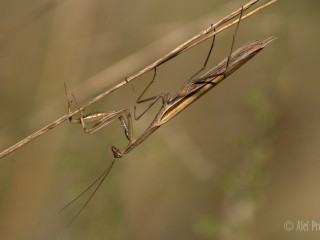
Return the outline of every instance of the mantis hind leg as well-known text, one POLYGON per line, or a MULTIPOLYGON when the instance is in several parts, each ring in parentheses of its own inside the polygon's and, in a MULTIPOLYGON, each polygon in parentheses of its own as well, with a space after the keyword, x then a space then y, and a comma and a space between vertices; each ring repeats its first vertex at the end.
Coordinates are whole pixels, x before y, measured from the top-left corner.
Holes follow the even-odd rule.
POLYGON ((239 17, 239 20, 236 26, 235 31, 233 35, 232 40, 230 51, 227 61, 224 73, 223 72, 224 76, 227 71, 230 63, 231 56, 234 48, 235 39, 237 34, 237 33, 242 17, 244 9, 244 7, 242 6, 239 17))
POLYGON ((215 83, 211 81, 213 77, 216 77, 222 75, 226 76, 226 73, 228 70, 230 63, 231 56, 233 52, 235 41, 237 33, 242 17, 244 9, 243 5, 242 7, 239 16, 239 21, 238 21, 233 35, 232 38, 231 46, 229 54, 227 58, 225 67, 222 73, 220 73, 213 75, 206 76, 205 78, 201 78, 194 81, 193 83, 196 84, 215 84, 215 83))

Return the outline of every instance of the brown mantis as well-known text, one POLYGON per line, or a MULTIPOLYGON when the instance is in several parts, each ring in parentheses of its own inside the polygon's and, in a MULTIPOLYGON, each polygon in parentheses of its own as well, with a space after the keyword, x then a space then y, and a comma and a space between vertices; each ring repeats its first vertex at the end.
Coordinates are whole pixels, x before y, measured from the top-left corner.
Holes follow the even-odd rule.
MULTIPOLYGON (((76 124, 81 124, 85 132, 90 134, 99 130, 115 120, 119 119, 129 144, 123 148, 118 148, 114 146, 111 148, 114 158, 109 167, 82 193, 64 208, 65 209, 100 180, 94 191, 75 217, 77 217, 93 196, 107 176, 111 169, 114 163, 116 158, 121 158, 143 142, 156 130, 161 126, 174 117, 229 76, 257 54, 268 44, 276 38, 274 36, 263 41, 254 41, 246 43, 235 51, 233 51, 235 41, 235 37, 243 14, 243 7, 239 14, 239 20, 236 26, 231 45, 229 56, 197 79, 196 76, 205 69, 211 54, 215 40, 215 34, 213 37, 210 49, 202 67, 185 82, 175 96, 171 96, 167 93, 163 93, 153 97, 143 98, 143 97, 154 81, 156 77, 156 67, 153 68, 154 72, 152 79, 136 100, 136 104, 134 107, 134 112, 133 116, 135 120, 139 120, 156 102, 161 101, 161 107, 151 123, 143 133, 137 138, 133 138, 133 131, 132 116, 128 108, 117 111, 90 113, 92 114, 84 115, 81 111, 81 117, 77 119, 70 117, 70 122, 76 124), (136 114, 136 105, 144 102, 151 102, 141 114, 136 114), (86 124, 90 122, 97 122, 89 128, 86 124)), ((71 114, 71 102, 68 98, 68 110, 71 114)))
MULTIPOLYGON (((152 101, 150 105, 138 116, 136 114, 136 105, 134 109, 134 116, 135 120, 139 120, 158 100, 162 100, 162 105, 158 113, 150 125, 141 136, 136 139, 133 138, 132 132, 132 117, 129 109, 125 109, 117 111, 105 112, 101 112, 90 114, 83 116, 78 119, 74 119, 70 118, 70 122, 76 124, 81 124, 85 132, 90 134, 99 130, 115 120, 119 118, 125 133, 125 135, 129 142, 127 146, 121 149, 112 146, 112 151, 115 158, 119 158, 128 153, 140 144, 162 125, 178 114, 183 110, 226 78, 253 57, 269 43, 275 39, 274 36, 263 41, 255 41, 247 43, 233 53, 226 59, 221 62, 198 79, 194 80, 191 79, 185 83, 176 96, 172 97, 168 93, 161 94, 151 98, 141 99, 144 94, 154 81, 156 74, 156 69, 155 69, 153 78, 141 95, 138 98, 136 103, 140 103, 148 101, 152 101), (96 121, 98 122, 93 127, 87 128, 86 123, 96 121)), ((69 112, 70 110, 70 101, 69 103, 69 112)))

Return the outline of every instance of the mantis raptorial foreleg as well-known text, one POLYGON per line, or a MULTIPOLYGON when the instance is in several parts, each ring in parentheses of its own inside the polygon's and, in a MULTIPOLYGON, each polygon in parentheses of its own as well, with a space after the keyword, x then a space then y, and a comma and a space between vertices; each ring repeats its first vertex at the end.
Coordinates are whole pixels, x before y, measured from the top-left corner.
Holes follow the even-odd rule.
MULTIPOLYGON (((83 114, 83 111, 80 112, 80 118, 75 119, 72 117, 69 118, 69 121, 74 124, 81 124, 84 131, 89 134, 94 133, 112 122, 117 119, 119 120, 124 130, 125 135, 129 142, 128 145, 134 141, 133 134, 133 128, 131 114, 128 109, 123 109, 118 111, 102 112, 91 113, 86 115, 83 114), (88 126, 86 125, 91 122, 97 122, 92 126, 88 126)), ((68 112, 71 113, 71 102, 68 98, 66 86, 65 87, 65 91, 67 99, 68 105, 68 112)), ((118 149, 112 146, 112 151, 115 157, 119 157, 118 149)), ((74 101, 77 105, 77 100, 73 94, 74 101)))

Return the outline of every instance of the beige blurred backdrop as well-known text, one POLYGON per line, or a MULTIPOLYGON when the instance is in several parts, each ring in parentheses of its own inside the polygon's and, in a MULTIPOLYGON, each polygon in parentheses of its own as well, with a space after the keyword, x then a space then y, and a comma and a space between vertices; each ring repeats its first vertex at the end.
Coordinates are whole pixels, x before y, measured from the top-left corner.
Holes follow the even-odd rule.
MULTIPOLYGON (((111 145, 124 146, 126 142, 121 126, 117 121, 93 135, 84 134, 81 127, 65 123, 6 157, 0 160, 0 239, 255 239, 310 239, 320 236, 320 229, 312 229, 312 223, 320 223, 320 195, 318 191, 320 160, 318 53, 319 22, 319 3, 315 1, 282 0, 240 24, 236 42, 236 48, 249 41, 275 35, 279 37, 256 57, 216 88, 157 131, 145 142, 116 163, 108 178, 73 224, 66 226, 88 198, 88 194, 59 214, 60 209, 82 192, 112 161, 111 145), (286 230, 287 221, 292 221, 293 229, 286 230), (302 230, 301 223, 309 228, 302 230)), ((2 150, 48 123, 65 114, 67 110, 64 88, 65 82, 81 104, 151 62, 238 7, 246 1, 199 0, 195 1, 141 0, 130 1, 90 0, 0 0, 0 7, 0 127, 0 145, 2 150)), ((156 82, 150 91, 150 95, 165 92, 175 93, 186 79, 202 65, 210 44, 207 42, 159 68, 156 82)), ((130 87, 126 86, 88 109, 86 112, 118 110, 122 108, 133 110, 135 97, 130 87)), ((214 53, 208 66, 212 66, 228 55, 233 32, 231 29, 217 37, 214 53)), ((157 108, 153 108, 147 116, 134 123, 134 133, 137 137, 152 120, 157 108)), ((149 73, 133 82, 138 94, 153 76, 149 73)))

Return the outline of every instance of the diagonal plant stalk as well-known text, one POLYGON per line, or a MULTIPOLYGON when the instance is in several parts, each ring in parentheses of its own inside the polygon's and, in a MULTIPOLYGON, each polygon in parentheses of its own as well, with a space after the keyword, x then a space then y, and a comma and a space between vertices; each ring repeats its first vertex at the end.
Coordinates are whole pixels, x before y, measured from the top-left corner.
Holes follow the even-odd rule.
POLYGON ((126 84, 130 82, 144 74, 152 70, 182 53, 196 46, 206 40, 216 35, 243 20, 253 15, 259 11, 278 1, 276 0, 272 0, 258 7, 246 14, 242 15, 240 19, 231 20, 238 16, 241 12, 246 10, 250 8, 260 0, 252 0, 240 8, 229 14, 215 24, 214 24, 209 27, 180 45, 151 64, 136 73, 129 76, 122 81, 116 85, 107 89, 106 90, 87 102, 77 109, 67 114, 66 114, 36 131, 25 138, 16 143, 4 150, 0 154, 0 158, 2 158, 49 131, 62 123, 67 120, 74 115, 83 111, 88 107, 93 104, 97 102, 106 96, 120 88, 126 84))

